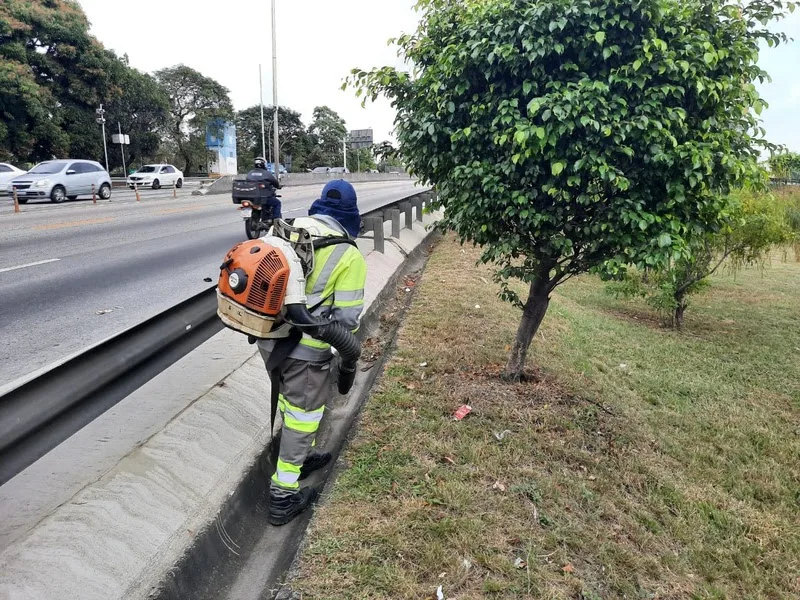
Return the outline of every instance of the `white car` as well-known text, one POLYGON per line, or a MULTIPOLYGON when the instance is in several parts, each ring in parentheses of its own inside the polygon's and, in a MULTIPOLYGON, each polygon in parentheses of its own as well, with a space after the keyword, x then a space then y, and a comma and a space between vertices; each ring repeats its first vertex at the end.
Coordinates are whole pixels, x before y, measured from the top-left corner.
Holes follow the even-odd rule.
POLYGON ((181 188, 183 185, 184 176, 182 172, 172 165, 158 164, 156 165, 146 165, 128 177, 127 184, 130 189, 134 189, 134 187, 147 188, 157 190, 163 187, 172 188, 172 187, 181 188))
POLYGON ((8 194, 12 191, 10 185, 11 180, 16 177, 26 172, 8 163, 0 163, 0 195, 4 195, 8 194))

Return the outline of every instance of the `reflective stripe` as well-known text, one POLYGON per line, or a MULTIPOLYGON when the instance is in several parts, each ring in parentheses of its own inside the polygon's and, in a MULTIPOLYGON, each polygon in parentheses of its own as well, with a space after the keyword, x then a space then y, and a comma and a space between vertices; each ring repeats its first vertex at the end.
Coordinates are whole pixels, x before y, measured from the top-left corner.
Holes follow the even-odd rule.
POLYGON ((325 362, 331 359, 333 355, 330 349, 318 349, 305 346, 301 343, 294 349, 290 355, 290 358, 303 361, 318 363, 325 362))
POLYGON ((338 296, 333 305, 336 307, 341 308, 359 307, 363 307, 365 301, 362 299, 350 301, 339 301, 338 296))
POLYGON ((330 348, 330 345, 327 343, 310 337, 306 338, 304 337, 300 343, 305 346, 322 350, 330 348))
MULTIPOLYGON (((288 410, 284 414, 284 426, 292 430, 302 433, 309 434, 313 434, 318 431, 322 417, 322 413, 315 419, 311 421, 303 421, 294 418, 294 413, 288 410)), ((304 415, 304 418, 308 419, 310 415, 304 415)))
POLYGON ((341 306, 343 302, 350 302, 364 299, 365 293, 363 289, 359 290, 351 291, 336 291, 334 300, 336 305, 341 306))
POLYGON ((292 464, 279 459, 278 461, 276 470, 271 480, 277 485, 283 488, 292 489, 299 489, 299 478, 302 465, 292 465, 292 464))
POLYGON ((334 247, 333 251, 328 258, 314 283, 311 295, 315 295, 322 296, 336 267, 338 266, 339 262, 344 256, 347 251, 352 247, 348 244, 342 244, 334 247))

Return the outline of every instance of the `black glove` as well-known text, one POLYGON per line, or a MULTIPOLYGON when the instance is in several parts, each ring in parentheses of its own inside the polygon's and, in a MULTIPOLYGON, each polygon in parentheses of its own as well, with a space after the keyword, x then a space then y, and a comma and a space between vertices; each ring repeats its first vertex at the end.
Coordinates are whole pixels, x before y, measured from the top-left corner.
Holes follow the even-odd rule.
POLYGON ((257 338, 251 335, 248 335, 248 342, 251 346, 252 345, 257 343, 257 338))
POLYGON ((342 362, 339 367, 338 380, 338 390, 340 394, 345 395, 350 391, 354 383, 355 377, 356 375, 357 363, 347 364, 342 362))

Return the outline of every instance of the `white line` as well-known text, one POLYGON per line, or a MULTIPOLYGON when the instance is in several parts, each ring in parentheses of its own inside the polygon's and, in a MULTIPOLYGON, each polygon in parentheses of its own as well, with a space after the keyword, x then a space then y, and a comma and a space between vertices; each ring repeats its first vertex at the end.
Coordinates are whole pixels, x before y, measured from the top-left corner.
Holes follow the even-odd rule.
POLYGON ((62 259, 56 258, 54 259, 49 259, 31 263, 12 267, 4 268, 0 269, 0 273, 8 272, 26 268, 36 266, 47 264, 60 261, 62 259))

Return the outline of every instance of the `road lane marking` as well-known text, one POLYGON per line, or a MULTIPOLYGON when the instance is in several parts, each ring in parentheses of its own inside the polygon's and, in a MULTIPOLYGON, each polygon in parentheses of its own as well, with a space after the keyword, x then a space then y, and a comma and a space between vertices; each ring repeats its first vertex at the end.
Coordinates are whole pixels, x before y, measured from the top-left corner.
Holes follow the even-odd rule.
POLYGON ((87 225, 101 224, 111 222, 116 218, 108 217, 106 218, 88 219, 86 220, 40 225, 33 228, 37 230, 51 230, 76 227, 87 225))
POLYGON ((0 273, 3 273, 22 269, 51 263, 60 261, 62 259, 57 258, 53 259, 49 259, 26 264, 17 266, 4 268, 0 269, 0 273))

